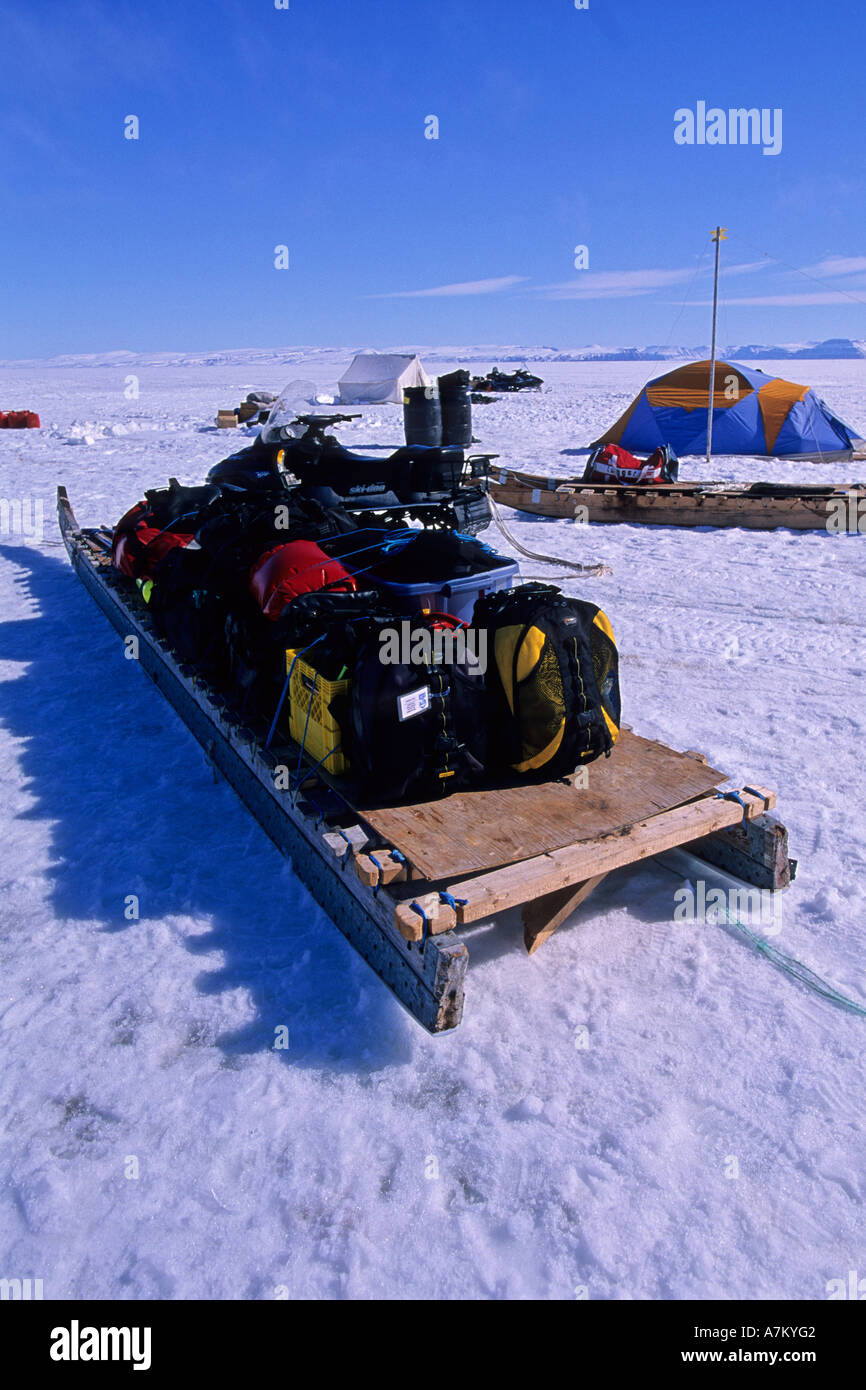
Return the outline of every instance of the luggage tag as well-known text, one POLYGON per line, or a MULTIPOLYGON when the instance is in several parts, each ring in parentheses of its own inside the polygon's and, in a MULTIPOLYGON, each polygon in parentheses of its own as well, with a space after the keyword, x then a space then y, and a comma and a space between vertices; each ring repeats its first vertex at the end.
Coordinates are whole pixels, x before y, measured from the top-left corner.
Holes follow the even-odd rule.
POLYGON ((398 716, 401 723, 426 711, 430 706, 430 686, 423 686, 398 697, 398 716))

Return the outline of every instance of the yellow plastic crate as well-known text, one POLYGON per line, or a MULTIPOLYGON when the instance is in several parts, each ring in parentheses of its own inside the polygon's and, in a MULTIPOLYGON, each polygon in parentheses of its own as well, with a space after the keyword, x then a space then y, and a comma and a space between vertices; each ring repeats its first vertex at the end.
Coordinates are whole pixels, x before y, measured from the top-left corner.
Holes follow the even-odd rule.
POLYGON ((293 649, 286 649, 286 673, 292 672, 288 694, 290 735, 315 762, 322 762, 324 769, 333 775, 338 775, 349 769, 349 760, 338 746, 342 741, 342 730, 330 712, 329 706, 335 696, 348 692, 352 683, 349 679, 326 680, 293 649))

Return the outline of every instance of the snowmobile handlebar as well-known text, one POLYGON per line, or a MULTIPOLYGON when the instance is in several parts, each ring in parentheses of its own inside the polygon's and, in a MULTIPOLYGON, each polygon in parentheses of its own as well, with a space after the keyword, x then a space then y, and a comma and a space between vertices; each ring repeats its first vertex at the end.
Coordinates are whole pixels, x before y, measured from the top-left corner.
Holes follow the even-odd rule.
POLYGON ((361 417, 359 412, 354 414, 310 415, 300 415, 296 416, 296 422, 307 426, 307 435, 312 438, 322 435, 329 427, 341 422, 348 422, 361 417))

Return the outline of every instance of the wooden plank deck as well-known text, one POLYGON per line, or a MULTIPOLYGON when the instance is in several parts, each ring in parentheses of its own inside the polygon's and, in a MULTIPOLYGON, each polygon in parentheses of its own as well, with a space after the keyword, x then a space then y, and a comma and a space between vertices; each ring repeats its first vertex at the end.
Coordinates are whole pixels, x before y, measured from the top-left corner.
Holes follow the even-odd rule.
POLYGON ((363 820, 410 861, 426 877, 434 881, 487 870, 612 832, 689 801, 726 781, 726 775, 666 746, 623 730, 610 758, 595 761, 581 773, 561 781, 460 792, 436 801, 380 808, 358 803, 354 806, 363 820))

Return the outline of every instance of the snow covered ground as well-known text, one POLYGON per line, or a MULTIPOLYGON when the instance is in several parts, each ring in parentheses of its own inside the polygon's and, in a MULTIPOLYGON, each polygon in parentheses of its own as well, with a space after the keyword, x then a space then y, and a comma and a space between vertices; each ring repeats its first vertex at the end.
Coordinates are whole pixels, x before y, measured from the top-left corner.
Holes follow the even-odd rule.
MULTIPOLYGON (((42 431, 0 433, 0 499, 44 506, 44 536, 31 544, 4 512, 0 549, 0 774, 3 784, 0 877, 0 1184, 0 1277, 42 1277, 46 1297, 215 1298, 334 1297, 568 1299, 826 1297, 827 1281, 866 1274, 865 1021, 808 993, 721 926, 673 920, 680 875, 655 863, 615 873, 531 961, 512 919, 471 934, 465 1022, 455 1034, 431 1039, 406 1015, 319 909, 225 784, 215 783, 197 745, 112 632, 68 567, 52 515, 55 484, 65 482, 82 523, 111 522, 149 486, 198 479, 241 438, 211 429, 216 408, 297 376, 332 385, 351 354, 314 351, 293 362, 260 354, 148 367, 128 356, 107 365, 2 370, 2 407, 39 410, 42 431), (126 921, 124 902, 138 895, 141 919, 126 921), (289 1027, 289 1050, 272 1047, 279 1026, 289 1027)), ((775 788, 799 866, 774 941, 866 1006, 863 750, 866 727, 866 536, 597 527, 508 516, 524 545, 612 565, 614 577, 561 583, 607 609, 620 644, 625 717, 638 732, 702 751, 729 774, 775 788)), ((613 420, 655 368, 624 363, 545 363, 546 391, 476 409, 476 434, 507 463, 567 474, 583 466, 569 454, 613 420)), ((822 362, 799 371, 847 421, 866 435, 866 361, 822 362)), ((714 463, 717 478, 864 480, 866 466, 785 464, 736 459, 714 463)), ((378 406, 342 434, 350 445, 400 442, 400 409, 378 406)))

